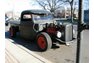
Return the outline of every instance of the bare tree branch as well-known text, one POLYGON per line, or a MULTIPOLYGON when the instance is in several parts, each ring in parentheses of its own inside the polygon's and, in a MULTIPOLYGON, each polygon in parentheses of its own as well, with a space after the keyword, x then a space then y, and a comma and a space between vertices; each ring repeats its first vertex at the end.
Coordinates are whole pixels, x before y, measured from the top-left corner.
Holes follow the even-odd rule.
POLYGON ((51 12, 55 12, 55 10, 56 10, 62 6, 63 2, 63 0, 36 0, 37 3, 42 7, 44 8, 42 9, 49 10, 51 12))
POLYGON ((74 0, 64 0, 64 2, 69 3, 71 11, 71 22, 73 22, 73 11, 74 13, 73 6, 74 0))
POLYGON ((52 7, 51 4, 50 0, 47 0, 47 2, 50 8, 52 7))
POLYGON ((44 7, 42 8, 46 10, 46 6, 47 4, 41 1, 36 0, 38 4, 42 7, 44 7))

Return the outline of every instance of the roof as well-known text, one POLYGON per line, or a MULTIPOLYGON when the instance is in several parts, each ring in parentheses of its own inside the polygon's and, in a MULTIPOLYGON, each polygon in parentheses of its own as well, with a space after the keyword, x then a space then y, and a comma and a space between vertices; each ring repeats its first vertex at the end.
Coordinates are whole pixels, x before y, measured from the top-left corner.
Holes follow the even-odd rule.
POLYGON ((24 13, 28 13, 39 14, 47 14, 51 12, 44 10, 25 10, 21 13, 23 14, 24 13))

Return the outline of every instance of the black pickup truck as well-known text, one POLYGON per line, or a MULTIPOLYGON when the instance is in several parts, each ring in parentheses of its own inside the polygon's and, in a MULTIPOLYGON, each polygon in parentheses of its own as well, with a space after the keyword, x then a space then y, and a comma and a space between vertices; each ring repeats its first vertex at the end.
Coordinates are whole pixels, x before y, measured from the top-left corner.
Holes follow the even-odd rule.
POLYGON ((59 42, 63 42, 65 43, 69 41, 73 40, 73 28, 72 24, 68 23, 64 23, 55 21, 53 18, 53 17, 50 12, 43 10, 26 10, 22 12, 21 15, 20 21, 12 21, 8 22, 10 23, 10 30, 9 28, 10 35, 11 37, 15 37, 17 32, 19 32, 20 36, 26 39, 29 39, 33 41, 34 40, 36 40, 38 46, 40 50, 44 51, 51 48, 53 43, 56 42, 57 39, 59 42))

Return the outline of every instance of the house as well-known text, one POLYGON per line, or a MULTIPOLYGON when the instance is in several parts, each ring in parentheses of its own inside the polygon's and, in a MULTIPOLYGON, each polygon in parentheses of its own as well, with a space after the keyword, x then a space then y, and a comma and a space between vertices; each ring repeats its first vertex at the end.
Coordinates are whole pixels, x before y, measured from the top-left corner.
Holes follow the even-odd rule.
MULTIPOLYGON (((65 8, 67 9, 63 8, 59 8, 61 9, 56 10, 54 14, 56 18, 61 18, 70 19, 71 17, 71 12, 70 8, 65 8)), ((75 11, 73 15, 74 18, 78 19, 78 10, 75 10, 75 11)))
POLYGON ((89 24, 89 8, 88 10, 84 10, 84 22, 88 24, 89 24))

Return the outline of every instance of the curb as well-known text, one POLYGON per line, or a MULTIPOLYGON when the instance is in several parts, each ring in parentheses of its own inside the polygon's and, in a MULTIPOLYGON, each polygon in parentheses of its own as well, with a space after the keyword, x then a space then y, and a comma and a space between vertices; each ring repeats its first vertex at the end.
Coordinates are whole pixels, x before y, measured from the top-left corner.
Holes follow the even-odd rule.
POLYGON ((6 48, 11 54, 12 55, 20 62, 18 63, 52 63, 52 62, 44 58, 33 52, 18 44, 14 44, 11 42, 15 42, 13 40, 9 39, 5 39, 6 43, 6 48))

